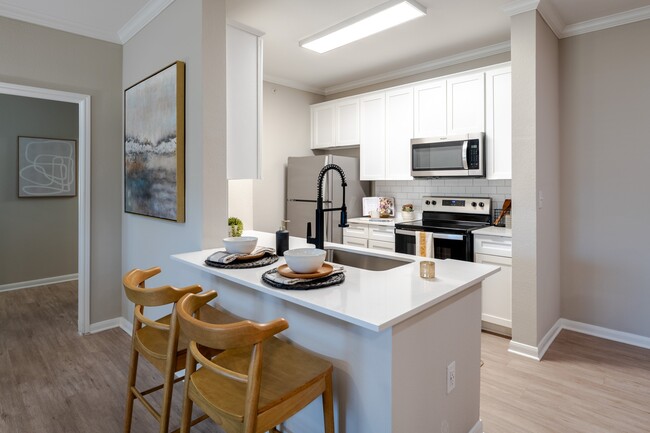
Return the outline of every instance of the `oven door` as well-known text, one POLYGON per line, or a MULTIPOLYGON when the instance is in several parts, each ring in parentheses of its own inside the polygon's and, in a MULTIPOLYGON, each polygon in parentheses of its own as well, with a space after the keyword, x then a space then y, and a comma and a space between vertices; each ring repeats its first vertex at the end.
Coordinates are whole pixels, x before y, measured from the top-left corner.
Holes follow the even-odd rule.
MULTIPOLYGON (((434 244, 434 257, 438 259, 445 259, 449 258, 466 261, 472 261, 471 243, 468 239, 467 235, 458 234, 438 233, 433 232, 434 244)), ((400 229, 395 229, 395 252, 415 255, 416 231, 400 229)))

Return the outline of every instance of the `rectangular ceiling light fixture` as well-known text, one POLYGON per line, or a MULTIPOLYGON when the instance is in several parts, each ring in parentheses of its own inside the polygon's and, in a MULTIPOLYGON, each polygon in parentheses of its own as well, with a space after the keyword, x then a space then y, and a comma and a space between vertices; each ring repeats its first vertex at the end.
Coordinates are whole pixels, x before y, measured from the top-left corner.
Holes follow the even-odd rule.
POLYGON ((413 0, 392 0, 342 22, 332 27, 300 41, 299 45, 303 47, 320 53, 324 53, 331 50, 385 30, 419 17, 426 15, 426 8, 413 0))

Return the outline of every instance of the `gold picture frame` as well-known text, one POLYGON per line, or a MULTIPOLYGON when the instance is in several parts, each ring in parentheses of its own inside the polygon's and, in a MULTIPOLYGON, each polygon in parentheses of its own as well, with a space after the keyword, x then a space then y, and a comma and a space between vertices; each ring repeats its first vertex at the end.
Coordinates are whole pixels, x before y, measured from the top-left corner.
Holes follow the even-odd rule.
POLYGON ((168 220, 180 223, 185 221, 185 62, 177 61, 135 84, 124 91, 124 208, 125 212, 168 220))

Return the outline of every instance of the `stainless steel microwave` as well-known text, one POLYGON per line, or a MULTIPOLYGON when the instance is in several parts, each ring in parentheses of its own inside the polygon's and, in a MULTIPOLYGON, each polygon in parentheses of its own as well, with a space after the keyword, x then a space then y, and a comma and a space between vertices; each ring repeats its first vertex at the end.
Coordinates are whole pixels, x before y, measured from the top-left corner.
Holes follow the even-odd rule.
POLYGON ((485 177, 485 163, 484 132, 454 136, 430 138, 419 138, 411 140, 411 176, 416 177, 485 177))

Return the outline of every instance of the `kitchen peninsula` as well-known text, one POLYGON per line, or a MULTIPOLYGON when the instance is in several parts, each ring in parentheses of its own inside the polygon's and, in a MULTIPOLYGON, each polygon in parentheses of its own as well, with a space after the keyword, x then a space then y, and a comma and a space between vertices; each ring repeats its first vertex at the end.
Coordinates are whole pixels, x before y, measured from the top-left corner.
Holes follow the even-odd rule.
MULTIPOLYGON (((284 259, 266 267, 247 269, 220 269, 206 266, 203 261, 216 250, 207 250, 175 255, 171 257, 209 275, 204 289, 217 289, 219 304, 238 315, 258 321, 267 321, 280 317, 286 318, 291 326, 281 335, 301 347, 319 354, 334 364, 335 423, 337 433, 403 433, 434 431, 457 433, 481 433, 482 427, 479 417, 480 376, 481 281, 500 270, 495 266, 451 260, 436 260, 436 279, 428 280, 419 277, 419 257, 393 253, 377 253, 364 249, 334 244, 325 246, 408 260, 406 264, 384 271, 373 271, 347 266, 344 284, 315 290, 278 290, 261 282, 261 274, 284 263, 284 259), (455 369, 455 389, 448 391, 447 371, 451 364, 455 369)), ((283 432, 322 432, 322 411, 317 400, 286 423, 283 432)), ((260 246, 274 246, 274 234, 249 231, 245 235, 258 236, 260 246)), ((306 247, 305 239, 290 237, 290 248, 306 247)))

